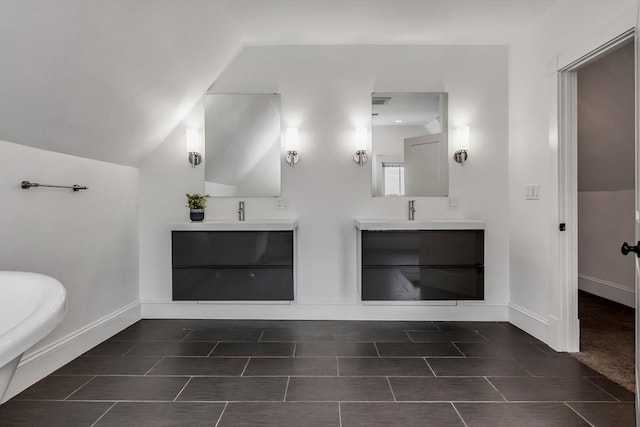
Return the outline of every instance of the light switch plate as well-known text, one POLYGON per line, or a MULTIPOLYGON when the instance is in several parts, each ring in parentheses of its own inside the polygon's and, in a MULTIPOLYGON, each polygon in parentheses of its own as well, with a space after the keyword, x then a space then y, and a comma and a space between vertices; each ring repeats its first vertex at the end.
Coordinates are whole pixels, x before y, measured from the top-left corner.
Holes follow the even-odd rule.
POLYGON ((286 198, 277 198, 276 201, 276 207, 277 209, 286 210, 288 209, 288 199, 286 198))
POLYGON ((539 200, 540 198, 540 185, 538 184, 529 184, 525 185, 525 199, 528 200, 539 200))

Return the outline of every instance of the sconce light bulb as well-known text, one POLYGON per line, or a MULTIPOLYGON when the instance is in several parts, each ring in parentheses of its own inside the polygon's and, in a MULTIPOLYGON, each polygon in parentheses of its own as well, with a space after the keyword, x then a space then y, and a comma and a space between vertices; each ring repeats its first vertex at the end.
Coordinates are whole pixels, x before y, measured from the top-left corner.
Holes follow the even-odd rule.
POLYGON ((299 155, 297 151, 298 147, 298 128, 292 127, 286 128, 286 145, 287 153, 285 157, 286 162, 291 166, 294 166, 299 160, 299 155))
POLYGON ((363 127, 359 127, 361 128, 356 128, 355 133, 355 138, 356 150, 366 150, 367 146, 367 128, 363 127))
POLYGON ((186 131, 186 149, 187 153, 196 152, 200 152, 200 134, 198 129, 192 128, 188 128, 186 131))
POLYGON ((192 128, 188 128, 186 131, 186 149, 188 156, 188 160, 190 164, 194 167, 200 164, 202 160, 202 157, 200 153, 200 133, 198 129, 192 128))
POLYGON ((463 165, 468 158, 469 142, 469 126, 462 126, 457 128, 455 134, 455 139, 454 143, 457 149, 454 154, 454 160, 458 163, 463 165))
POLYGON ((298 128, 292 127, 290 127, 286 129, 286 146, 288 151, 297 151, 298 147, 298 128))
POLYGON ((367 132, 367 128, 363 127, 355 128, 355 141, 356 151, 353 160, 361 166, 367 161, 367 157, 366 150, 368 141, 367 132))

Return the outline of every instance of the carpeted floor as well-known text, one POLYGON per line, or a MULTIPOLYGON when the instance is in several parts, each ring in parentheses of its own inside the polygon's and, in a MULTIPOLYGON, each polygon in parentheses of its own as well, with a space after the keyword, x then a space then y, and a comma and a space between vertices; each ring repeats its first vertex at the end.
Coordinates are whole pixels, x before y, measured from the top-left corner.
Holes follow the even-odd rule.
POLYGON ((579 296, 579 315, 581 330, 580 345, 582 351, 571 355, 588 366, 631 391, 635 391, 635 348, 634 338, 635 334, 634 325, 635 309, 580 291, 579 296))

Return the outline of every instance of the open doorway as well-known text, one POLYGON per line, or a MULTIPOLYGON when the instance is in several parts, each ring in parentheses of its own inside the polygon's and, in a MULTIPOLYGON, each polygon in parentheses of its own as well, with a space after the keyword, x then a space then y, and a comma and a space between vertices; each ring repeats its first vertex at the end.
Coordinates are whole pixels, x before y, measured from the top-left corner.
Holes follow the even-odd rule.
POLYGON ((635 312, 635 257, 623 257, 619 249, 623 241, 632 240, 635 234, 635 52, 633 40, 628 40, 597 59, 577 68, 577 101, 578 273, 578 316, 580 320, 580 352, 573 354, 577 359, 630 390, 635 391, 635 312))
MULTIPOLYGON (((635 75, 635 28, 630 30, 559 70, 559 114, 558 118, 559 204, 560 234, 560 268, 563 297, 563 330, 567 352, 577 352, 586 345, 580 338, 580 325, 614 323, 626 308, 634 310, 638 273, 636 257, 623 257, 619 250, 623 241, 634 243, 639 230, 638 221, 637 175, 635 75), (582 295, 611 305, 600 313, 610 313, 612 318, 595 320, 595 315, 586 314, 588 300, 583 299, 582 313, 578 314, 579 287, 590 294, 582 295), (579 109, 582 116, 579 124, 579 109)), ((605 356, 595 357, 602 365, 616 366, 620 362, 605 356)), ((634 348, 635 320, 626 335, 634 348)), ((632 376, 626 380, 625 386, 633 386, 633 373, 634 363, 624 376, 632 376)), ((619 343, 602 342, 590 348, 618 347, 619 343)), ((613 328, 600 335, 614 341, 613 328)), ((602 372, 610 376, 612 372, 602 372)))

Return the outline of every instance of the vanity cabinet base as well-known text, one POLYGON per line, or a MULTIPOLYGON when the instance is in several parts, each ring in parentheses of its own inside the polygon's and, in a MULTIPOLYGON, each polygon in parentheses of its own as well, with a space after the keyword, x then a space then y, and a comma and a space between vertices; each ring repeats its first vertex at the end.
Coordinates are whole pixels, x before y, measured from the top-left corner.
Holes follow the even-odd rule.
POLYGON ((173 268, 173 300, 180 301, 205 300, 230 301, 285 301, 294 299, 293 290, 293 273, 292 268, 266 267, 258 268, 173 268))
POLYGON ((293 231, 289 230, 255 231, 172 231, 172 300, 177 301, 290 301, 294 299, 294 269, 293 265, 294 237, 293 231))
POLYGON ((484 269, 480 267, 469 268, 441 267, 425 267, 400 266, 396 267, 363 267, 362 272, 362 283, 367 285, 362 286, 362 301, 393 301, 480 300, 484 299, 484 269))
POLYGON ((361 230, 361 297, 363 301, 429 301, 484 300, 484 230, 465 229, 461 230, 361 230))

